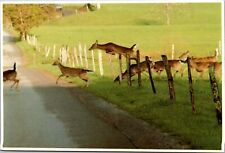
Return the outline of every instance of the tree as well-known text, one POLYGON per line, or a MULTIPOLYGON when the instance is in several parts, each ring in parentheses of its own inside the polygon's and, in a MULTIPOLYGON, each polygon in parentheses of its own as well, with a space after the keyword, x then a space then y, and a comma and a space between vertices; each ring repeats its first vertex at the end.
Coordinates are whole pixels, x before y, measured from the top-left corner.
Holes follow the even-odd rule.
POLYGON ((4 4, 3 7, 4 17, 10 19, 11 22, 14 29, 19 32, 21 40, 25 40, 26 38, 26 36, 31 29, 32 28, 39 25, 45 21, 50 19, 56 15, 56 13, 55 9, 53 5, 35 4, 4 4))

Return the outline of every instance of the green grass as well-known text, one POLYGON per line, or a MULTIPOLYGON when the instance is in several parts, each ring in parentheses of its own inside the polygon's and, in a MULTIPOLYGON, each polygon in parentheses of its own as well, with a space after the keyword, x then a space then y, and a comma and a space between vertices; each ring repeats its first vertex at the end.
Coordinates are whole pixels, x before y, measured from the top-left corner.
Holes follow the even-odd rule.
MULTIPOLYGON (((204 4, 197 4, 182 4, 170 6, 171 12, 171 25, 166 25, 165 12, 165 5, 159 4, 124 4, 118 5, 114 4, 102 5, 102 9, 98 11, 74 15, 58 20, 49 23, 36 28, 32 29, 31 33, 37 35, 41 52, 39 53, 29 46, 24 42, 18 42, 19 46, 23 49, 31 66, 45 69, 50 71, 55 75, 59 75, 59 69, 51 65, 53 60, 52 57, 44 58, 43 49, 45 45, 51 46, 56 45, 57 56, 60 45, 67 45, 71 48, 78 47, 78 43, 86 44, 88 49, 97 39, 101 43, 112 42, 126 46, 131 46, 136 43, 138 44, 141 55, 149 55, 155 60, 161 60, 160 54, 166 54, 171 58, 171 45, 175 43, 175 57, 177 57, 186 50, 190 50, 192 56, 206 56, 214 54, 214 50, 218 47, 218 41, 221 40, 221 8, 220 4, 214 4, 210 3, 204 4), (36 61, 32 60, 36 54, 36 61)), ((157 80, 156 74, 153 75, 157 92, 156 96, 153 94, 150 87, 147 75, 143 75, 143 86, 139 88, 137 85, 137 78, 134 76, 135 81, 132 87, 128 87, 125 79, 121 85, 113 83, 112 70, 109 66, 109 61, 108 56, 103 52, 104 74, 103 78, 99 75, 98 66, 96 62, 97 73, 90 73, 90 85, 86 90, 96 95, 101 97, 136 116, 150 123, 156 125, 163 130, 177 136, 190 143, 193 148, 204 149, 221 149, 222 129, 217 123, 215 115, 215 107, 212 99, 210 85, 208 78, 208 73, 204 75, 203 79, 199 78, 196 72, 193 73, 194 80, 194 87, 197 113, 194 116, 191 111, 191 107, 188 86, 187 71, 184 78, 178 77, 175 78, 176 102, 172 103, 169 99, 167 82, 164 72, 162 80, 157 80)), ((118 61, 113 58, 114 71, 115 75, 118 73, 118 61)), ((80 86, 84 86, 84 82, 76 78, 71 80, 80 86)), ((220 92, 222 89, 222 85, 220 80, 219 84, 220 92)), ((91 60, 89 60, 89 68, 92 69, 91 60)), ((95 54, 96 59, 98 54, 95 54)))

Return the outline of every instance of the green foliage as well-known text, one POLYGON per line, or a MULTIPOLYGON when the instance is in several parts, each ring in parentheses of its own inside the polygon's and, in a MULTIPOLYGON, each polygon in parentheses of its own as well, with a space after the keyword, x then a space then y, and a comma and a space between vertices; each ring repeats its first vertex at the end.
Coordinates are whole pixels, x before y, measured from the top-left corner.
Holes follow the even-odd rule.
POLYGON ((4 17, 10 19, 13 27, 14 27, 14 29, 20 33, 21 38, 24 37, 24 38, 27 36, 25 36, 34 26, 38 26, 46 20, 52 18, 51 16, 56 12, 53 11, 55 11, 54 7, 50 5, 36 4, 5 4, 4 6, 3 4, 4 17))

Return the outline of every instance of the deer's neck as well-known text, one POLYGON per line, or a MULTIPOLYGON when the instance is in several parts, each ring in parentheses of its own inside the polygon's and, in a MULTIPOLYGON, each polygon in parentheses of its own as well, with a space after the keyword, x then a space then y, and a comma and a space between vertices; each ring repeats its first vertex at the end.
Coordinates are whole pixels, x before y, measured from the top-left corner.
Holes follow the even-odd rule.
POLYGON ((60 63, 58 63, 58 66, 61 71, 63 70, 64 66, 60 63))

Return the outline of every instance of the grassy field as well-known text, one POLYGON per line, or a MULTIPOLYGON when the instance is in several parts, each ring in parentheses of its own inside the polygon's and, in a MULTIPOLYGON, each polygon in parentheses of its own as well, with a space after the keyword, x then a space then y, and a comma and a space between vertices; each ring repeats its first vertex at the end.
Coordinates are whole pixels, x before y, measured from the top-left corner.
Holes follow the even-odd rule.
MULTIPOLYGON (((171 25, 166 25, 165 4, 123 4, 119 5, 113 4, 108 4, 102 5, 102 9, 98 11, 78 14, 60 19, 32 29, 31 33, 37 36, 39 44, 41 47, 41 53, 36 53, 32 47, 23 42, 18 43, 26 54, 30 66, 46 69, 59 76, 59 70, 51 65, 53 59, 50 57, 46 60, 42 52, 45 45, 52 46, 55 44, 58 52, 59 47, 67 44, 70 48, 77 47, 78 43, 85 44, 88 48, 97 40, 101 43, 113 42, 127 47, 137 44, 141 54, 151 56, 153 60, 161 60, 160 54, 166 54, 171 58, 171 45, 175 44, 175 57, 178 57, 183 51, 189 50, 192 56, 202 56, 213 55, 215 50, 218 46, 218 41, 221 40, 221 8, 220 4, 214 4, 176 4, 170 5, 170 11, 171 25), (35 54, 36 60, 32 60, 35 54)), ((140 118, 156 125, 163 130, 171 134, 179 137, 188 143, 194 148, 201 149, 221 149, 222 129, 217 123, 215 115, 215 107, 212 98, 207 73, 201 80, 194 71, 194 87, 197 113, 194 116, 191 112, 191 106, 189 98, 187 72, 183 78, 179 77, 175 77, 176 102, 172 103, 169 99, 167 81, 164 73, 162 79, 158 80, 155 73, 153 77, 156 85, 157 95, 152 94, 147 75, 143 73, 143 86, 139 88, 136 81, 134 82, 132 87, 128 87, 125 79, 121 85, 113 83, 112 69, 110 69, 108 62, 108 56, 103 52, 104 76, 100 76, 98 71, 90 74, 90 83, 89 87, 84 89, 97 95, 140 118)), ((114 75, 118 74, 118 61, 113 57, 114 75)), ((85 83, 76 78, 71 80, 82 87, 85 83)), ((89 60, 89 68, 92 69, 91 60, 89 60)), ((222 86, 220 80, 219 86, 221 92, 222 86)), ((137 80, 135 76, 133 80, 137 80)))

